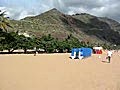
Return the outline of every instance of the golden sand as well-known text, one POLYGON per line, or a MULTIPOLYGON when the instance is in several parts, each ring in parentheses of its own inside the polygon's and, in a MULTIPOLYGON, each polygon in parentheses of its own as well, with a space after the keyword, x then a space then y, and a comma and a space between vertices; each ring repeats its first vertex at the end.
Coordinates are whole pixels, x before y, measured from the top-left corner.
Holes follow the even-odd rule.
POLYGON ((22 55, 0 55, 0 90, 120 90, 120 57, 118 53, 116 53, 118 52, 114 53, 112 58, 111 63, 107 63, 107 62, 106 58, 105 60, 106 54, 100 55, 92 55, 91 57, 81 60, 73 60, 69 58, 70 56, 71 55, 66 53, 64 54, 40 54, 36 56, 32 55, 34 54, 25 55, 21 54, 22 55))

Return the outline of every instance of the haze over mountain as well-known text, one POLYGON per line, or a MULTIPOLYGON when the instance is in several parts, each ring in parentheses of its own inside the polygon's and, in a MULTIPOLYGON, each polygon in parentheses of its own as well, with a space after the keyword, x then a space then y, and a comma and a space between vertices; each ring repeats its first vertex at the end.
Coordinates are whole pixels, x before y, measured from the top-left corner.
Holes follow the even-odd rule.
POLYGON ((14 31, 25 32, 26 32, 29 34, 33 35, 37 37, 41 37, 43 35, 50 34, 56 38, 60 39, 60 40, 65 38, 69 35, 71 34, 75 37, 79 39, 81 41, 88 41, 92 43, 110 43, 120 45, 120 25, 117 21, 104 17, 98 17, 88 14, 84 13, 72 15, 67 15, 62 13, 56 9, 55 8, 39 15, 30 17, 27 17, 23 19, 19 20, 11 20, 11 21, 14 31))

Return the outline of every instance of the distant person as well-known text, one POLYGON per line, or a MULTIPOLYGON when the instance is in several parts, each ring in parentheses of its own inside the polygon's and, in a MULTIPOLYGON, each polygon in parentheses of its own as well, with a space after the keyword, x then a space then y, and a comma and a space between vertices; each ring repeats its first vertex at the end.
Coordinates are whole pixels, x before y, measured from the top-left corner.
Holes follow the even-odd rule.
POLYGON ((107 53, 107 57, 109 64, 111 59, 112 53, 112 51, 110 49, 107 53))
POLYGON ((34 48, 34 56, 36 56, 37 52, 37 48, 35 46, 34 48))

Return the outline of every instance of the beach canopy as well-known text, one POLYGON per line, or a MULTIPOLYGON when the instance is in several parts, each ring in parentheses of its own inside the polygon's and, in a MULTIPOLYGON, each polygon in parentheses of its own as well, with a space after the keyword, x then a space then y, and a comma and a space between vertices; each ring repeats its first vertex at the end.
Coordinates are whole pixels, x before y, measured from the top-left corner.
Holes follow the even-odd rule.
POLYGON ((93 47, 93 50, 94 54, 102 54, 103 50, 102 52, 103 48, 101 47, 93 47))
POLYGON ((101 47, 93 47, 93 49, 100 50, 104 49, 101 47))

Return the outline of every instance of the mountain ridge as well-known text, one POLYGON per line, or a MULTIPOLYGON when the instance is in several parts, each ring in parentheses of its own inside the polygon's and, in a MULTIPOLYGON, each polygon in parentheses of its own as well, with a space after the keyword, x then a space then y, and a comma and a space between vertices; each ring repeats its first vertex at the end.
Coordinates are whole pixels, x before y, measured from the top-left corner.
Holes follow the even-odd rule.
POLYGON ((120 35, 120 30, 119 28, 120 24, 116 21, 115 25, 112 24, 115 22, 114 19, 112 23, 112 19, 108 19, 91 15, 89 14, 81 13, 83 14, 71 15, 67 15, 62 13, 56 9, 55 8, 36 16, 27 17, 23 19, 19 20, 11 20, 11 22, 14 28, 14 31, 25 32, 27 31, 28 33, 37 37, 41 37, 43 35, 51 34, 52 36, 61 40, 65 38, 69 35, 71 34, 75 37, 79 39, 81 41, 88 41, 92 43, 108 43, 120 45, 120 39, 119 41, 120 35), (116 22, 117 23, 117 27, 116 24, 116 22))

